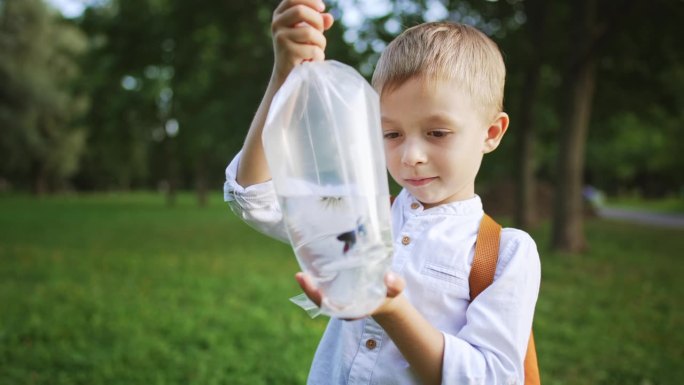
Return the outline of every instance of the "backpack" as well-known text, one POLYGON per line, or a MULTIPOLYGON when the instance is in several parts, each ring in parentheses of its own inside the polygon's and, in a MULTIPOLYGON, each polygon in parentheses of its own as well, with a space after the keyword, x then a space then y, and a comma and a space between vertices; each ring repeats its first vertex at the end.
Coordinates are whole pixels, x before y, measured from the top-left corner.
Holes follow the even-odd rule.
MULTIPOLYGON (((471 301, 492 283, 497 265, 499 250, 501 226, 485 213, 481 222, 477 237, 473 262, 469 278, 470 292, 471 301)), ((527 350, 524 362, 524 385, 540 385, 540 379, 536 350, 532 331, 531 331, 527 350)))

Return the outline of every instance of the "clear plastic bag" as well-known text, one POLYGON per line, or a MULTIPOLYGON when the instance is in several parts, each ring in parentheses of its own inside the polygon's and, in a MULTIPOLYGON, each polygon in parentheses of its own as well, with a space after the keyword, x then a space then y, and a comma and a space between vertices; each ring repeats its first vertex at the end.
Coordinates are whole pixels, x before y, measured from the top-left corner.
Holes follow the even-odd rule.
POLYGON ((366 81, 351 67, 335 61, 303 63, 294 69, 274 98, 267 119, 262 138, 269 167, 286 225, 290 241, 302 270, 310 275, 322 294, 321 313, 336 317, 353 318, 368 314, 380 305, 387 294, 383 278, 391 263, 392 247, 389 194, 380 121, 378 96, 366 81))

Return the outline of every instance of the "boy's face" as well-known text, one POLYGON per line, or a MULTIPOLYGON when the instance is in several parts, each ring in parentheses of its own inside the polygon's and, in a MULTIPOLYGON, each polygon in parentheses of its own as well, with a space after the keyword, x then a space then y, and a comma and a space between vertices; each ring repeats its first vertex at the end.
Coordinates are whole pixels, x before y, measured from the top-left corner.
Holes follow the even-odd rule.
POLYGON ((422 80, 415 78, 409 80, 397 89, 385 93, 381 99, 381 112, 387 167, 394 180, 413 195, 427 208, 446 203, 468 199, 474 197, 474 181, 482 160, 483 154, 491 150, 487 145, 489 122, 483 119, 483 115, 467 94, 460 92, 453 82, 445 81, 429 87, 422 80))

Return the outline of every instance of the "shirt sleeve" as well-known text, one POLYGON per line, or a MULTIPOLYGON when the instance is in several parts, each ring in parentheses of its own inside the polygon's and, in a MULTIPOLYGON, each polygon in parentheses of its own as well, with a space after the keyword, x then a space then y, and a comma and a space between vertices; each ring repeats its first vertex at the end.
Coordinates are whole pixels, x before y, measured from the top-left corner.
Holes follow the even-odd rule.
POLYGON ((238 167, 242 153, 240 151, 230 163, 226 169, 226 180, 224 184, 224 199, 229 205, 233 212, 245 222, 258 231, 275 239, 288 243, 288 238, 282 214, 273 185, 272 181, 265 182, 249 186, 245 188, 238 184, 236 180, 238 167))
POLYGON ((538 253, 535 243, 527 233, 513 229, 504 229, 502 233, 501 250, 493 283, 479 294, 470 304, 466 312, 466 324, 455 336, 444 332, 445 346, 443 362, 442 384, 524 384, 524 360, 528 344, 536 301, 538 296, 541 276, 541 267, 538 253))

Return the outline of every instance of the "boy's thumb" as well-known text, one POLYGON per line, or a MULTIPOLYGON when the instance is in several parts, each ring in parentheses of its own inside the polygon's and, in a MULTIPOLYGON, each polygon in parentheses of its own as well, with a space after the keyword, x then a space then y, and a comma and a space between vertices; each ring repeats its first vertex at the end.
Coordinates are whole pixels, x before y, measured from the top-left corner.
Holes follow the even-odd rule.
POLYGON ((334 22, 334 17, 329 13, 324 13, 322 14, 321 14, 323 18, 323 29, 324 31, 330 29, 334 22))
POLYGON ((405 282, 403 278, 392 272, 388 272, 385 277, 385 284, 387 288, 387 297, 393 298, 399 295, 403 291, 405 286, 405 282))

